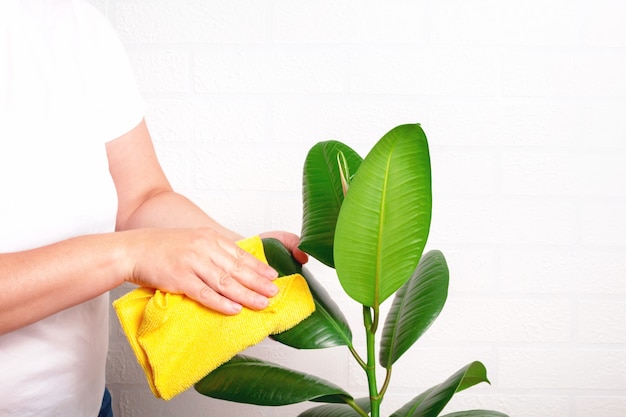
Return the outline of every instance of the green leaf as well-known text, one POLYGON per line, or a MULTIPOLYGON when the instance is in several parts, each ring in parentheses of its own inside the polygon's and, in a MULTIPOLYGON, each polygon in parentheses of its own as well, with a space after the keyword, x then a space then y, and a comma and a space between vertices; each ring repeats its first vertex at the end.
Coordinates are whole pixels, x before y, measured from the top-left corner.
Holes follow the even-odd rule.
POLYGON ((334 254, 335 266, 340 281, 347 294, 362 305, 376 308, 407 281, 415 269, 423 251, 429 233, 432 207, 430 161, 426 136, 418 124, 399 126, 391 130, 374 146, 361 165, 351 184, 340 210, 335 231, 334 254))
POLYGON ((299 273, 306 279, 314 299, 316 309, 310 316, 294 327, 282 333, 270 336, 273 339, 283 344, 300 349, 318 349, 339 346, 352 346, 352 332, 345 317, 340 309, 320 283, 315 279, 311 273, 292 257, 288 249, 279 241, 275 239, 263 239, 264 251, 269 264, 276 269, 280 276, 284 276, 299 273))
POLYGON ((484 366, 481 362, 475 361, 462 368, 442 383, 431 388, 414 398, 389 417, 436 417, 448 403, 455 393, 463 390, 482 382, 489 382, 486 375, 486 370, 484 366))
POLYGON ((463 411, 451 413, 445 415, 440 417, 510 417, 503 413, 495 411, 489 410, 469 410, 467 411, 463 411))
POLYGON ((301 274, 302 270, 302 265, 294 258, 289 250, 282 243, 282 242, 275 238, 263 238, 262 241, 264 253, 269 265, 277 271, 279 277, 295 274, 301 274))
MULTIPOLYGON (((311 408, 298 415, 298 417, 360 417, 360 414, 350 406, 346 404, 327 404, 311 408)), ((355 400, 356 405, 366 412, 369 412, 371 408, 369 397, 355 400)))
POLYGON ((397 291, 391 308, 387 316, 381 339, 380 362, 383 367, 391 366, 423 335, 439 315, 445 304, 448 292, 449 272, 444 255, 439 251, 434 250, 429 252, 423 256, 411 278, 397 291))
POLYGON ((307 269, 303 268, 302 274, 306 279, 314 299, 316 310, 307 318, 287 331, 270 336, 275 340, 289 346, 300 349, 319 349, 340 346, 352 346, 352 332, 345 317, 337 305, 319 282, 314 279, 307 269))
POLYGON ((432 387, 417 396, 407 403, 393 414, 389 417, 411 417, 416 416, 415 412, 416 412, 418 408, 424 401, 433 391, 437 387, 432 387))
POLYGON ((336 403, 342 403, 353 398, 346 392, 334 384, 314 376, 288 369, 272 363, 242 355, 238 355, 207 375, 194 386, 195 390, 201 394, 209 397, 241 403, 269 406, 277 406, 309 401, 336 403))
POLYGON ((363 159, 356 152, 346 145, 337 141, 326 141, 318 143, 310 149, 305 161, 303 172, 303 212, 300 248, 323 263, 334 268, 333 249, 336 222, 344 197, 338 160, 338 154, 342 153, 351 174, 356 173, 363 159))

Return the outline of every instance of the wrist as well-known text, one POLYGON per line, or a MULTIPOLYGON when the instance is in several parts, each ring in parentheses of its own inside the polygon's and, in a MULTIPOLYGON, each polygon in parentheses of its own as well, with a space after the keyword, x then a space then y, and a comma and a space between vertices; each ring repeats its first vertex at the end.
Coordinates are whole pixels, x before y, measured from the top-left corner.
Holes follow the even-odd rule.
POLYGON ((115 278, 115 287, 126 282, 132 282, 135 275, 135 271, 137 255, 137 249, 141 241, 138 237, 140 230, 128 230, 115 232, 111 234, 110 258, 109 260, 110 264, 113 269, 111 276, 115 278))

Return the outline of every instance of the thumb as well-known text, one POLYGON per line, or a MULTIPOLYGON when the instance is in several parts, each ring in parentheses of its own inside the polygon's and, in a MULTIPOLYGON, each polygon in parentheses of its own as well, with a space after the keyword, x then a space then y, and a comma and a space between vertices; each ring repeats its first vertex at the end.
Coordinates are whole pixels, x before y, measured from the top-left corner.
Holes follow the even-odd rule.
POLYGON ((272 231, 268 232, 265 232, 259 235, 262 238, 274 238, 278 240, 291 252, 293 256, 299 263, 304 264, 308 262, 308 255, 304 252, 298 248, 300 241, 300 237, 290 232, 278 231, 272 231))

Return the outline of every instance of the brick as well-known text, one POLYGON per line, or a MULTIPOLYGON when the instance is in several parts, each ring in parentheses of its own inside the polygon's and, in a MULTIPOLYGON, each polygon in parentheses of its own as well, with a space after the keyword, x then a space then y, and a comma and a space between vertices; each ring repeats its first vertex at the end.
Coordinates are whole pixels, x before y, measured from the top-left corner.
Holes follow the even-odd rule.
POLYGON ((266 100, 254 98, 242 98, 186 97, 184 98, 157 98, 149 100, 148 121, 152 135, 156 143, 167 142, 178 145, 188 142, 217 145, 228 143, 234 143, 243 145, 267 142, 269 131, 266 100))
MULTIPOLYGON (((489 347, 469 345, 465 345, 464 349, 460 350, 450 346, 433 345, 425 341, 418 341, 416 345, 404 354, 396 363, 393 369, 392 382, 393 390, 391 391, 392 395, 401 395, 405 397, 397 405, 399 406, 424 390, 444 381, 458 370, 470 363, 477 360, 483 363, 487 369, 487 374, 492 384, 497 384, 495 379, 496 359, 493 350, 489 347)), ((476 389, 487 388, 486 383, 484 387, 479 385, 476 389)))
POLYGON ((475 151, 471 150, 451 151, 444 148, 440 149, 431 147, 431 164, 433 192, 443 196, 453 196, 468 195, 475 196, 496 194, 500 188, 500 158, 498 154, 488 150, 475 151))
POLYGON ((427 340, 432 341, 452 343, 485 342, 518 343, 545 342, 566 342, 571 340, 572 330, 572 309, 569 300, 554 300, 504 298, 500 296, 498 299, 482 298, 480 300, 457 297, 449 297, 442 312, 427 334, 427 340))
POLYGON ((204 43, 217 44, 260 43, 266 38, 267 28, 266 2, 259 0, 247 0, 217 1, 209 3, 197 0, 182 0, 175 3, 168 3, 167 1, 149 2, 138 0, 116 2, 114 19, 119 36, 126 43, 139 44, 152 43, 159 44, 204 43))
POLYGON ((137 361, 132 349, 126 340, 123 341, 110 343, 109 352, 107 360, 107 383, 114 384, 130 384, 148 387, 148 385, 145 374, 143 370, 137 361))
POLYGON ((597 247, 589 250, 581 250, 577 259, 573 264, 580 266, 578 273, 573 275, 576 279, 576 289, 579 295, 597 295, 624 296, 626 293, 626 283, 624 279, 626 275, 626 265, 622 260, 623 249, 618 247, 608 250, 601 247, 597 247))
POLYGON ((605 201, 599 200, 581 205, 581 242, 591 245, 597 245, 603 247, 612 246, 623 249, 626 243, 622 231, 626 230, 626 219, 623 214, 626 209, 626 202, 618 199, 609 199, 605 201))
POLYGON ((619 0, 599 0, 592 2, 585 2, 585 12, 583 44, 587 46, 600 47, 610 47, 621 48, 626 47, 626 29, 623 23, 626 19, 626 9, 623 2, 619 0))
POLYGON ((216 49, 199 51, 194 56, 194 90, 199 93, 252 93, 256 94, 297 93, 314 93, 321 94, 340 93, 345 90, 343 57, 341 51, 325 50, 297 50, 285 48, 233 48, 228 50, 216 49))
POLYGON ((302 221, 302 199, 298 193, 292 193, 294 196, 286 197, 280 195, 272 196, 270 198, 269 209, 269 230, 284 230, 299 234, 301 229, 302 221))
POLYGON ((224 148, 219 152, 203 149, 198 150, 195 156, 196 176, 196 187, 207 190, 255 190, 272 191, 295 190, 300 191, 301 185, 300 174, 302 161, 293 161, 287 152, 276 153, 275 150, 260 146, 247 146, 239 148, 224 148))
POLYGON ((623 163, 626 153, 605 152, 583 153, 577 152, 573 153, 558 151, 535 153, 528 153, 518 151, 505 153, 502 158, 502 186, 506 194, 513 193, 517 195, 570 196, 626 196, 626 167, 623 163))
POLYGON ((626 134, 626 125, 620 122, 620 116, 626 109, 626 103, 622 100, 613 100, 603 101, 594 100, 585 106, 584 114, 577 126, 581 131, 583 139, 579 144, 589 149, 616 149, 622 152, 626 148, 626 144, 623 139, 626 134))
POLYGON ((553 46, 575 46, 579 40, 579 33, 582 19, 580 3, 563 0, 542 1, 538 0, 501 2, 496 0, 482 0, 469 3, 461 0, 444 0, 433 3, 430 15, 430 39, 436 44, 502 45, 553 46))
POLYGON ((428 245, 424 252, 425 253, 432 249, 442 248, 449 270, 450 275, 449 280, 449 294, 484 294, 495 290, 500 277, 497 273, 497 256, 493 250, 477 248, 451 248, 444 242, 439 242, 436 236, 430 236, 428 245))
POLYGON ((115 400, 119 407, 121 417, 139 417, 145 415, 158 416, 162 416, 162 405, 159 400, 155 398, 150 392, 144 389, 140 391, 133 389, 134 390, 121 391, 117 400, 115 400))
POLYGON ((603 416, 610 417, 622 417, 626 408, 626 399, 618 396, 603 395, 581 395, 576 397, 575 402, 575 411, 572 417, 584 417, 596 415, 600 409, 603 416))
POLYGON ((229 228, 245 236, 251 236, 270 229, 267 223, 268 211, 266 199, 264 196, 254 196, 248 195, 238 196, 230 194, 226 196, 219 192, 208 191, 197 191, 194 193, 188 193, 193 196, 193 200, 196 204, 220 223, 229 228))
MULTIPOLYGON (((594 106, 588 106, 584 103, 551 99, 498 97, 494 98, 475 98, 462 100, 445 98, 439 99, 430 105, 428 117, 430 130, 429 138, 435 143, 448 146, 461 146, 465 149, 474 148, 493 147, 497 149, 504 147, 526 147, 534 149, 548 147, 566 148, 584 144, 590 136, 595 138, 595 129, 616 125, 615 120, 605 116, 610 109, 598 109, 594 106), (589 125, 588 129, 582 128, 589 125)), ((607 137, 614 136, 616 132, 607 128, 607 137)))
POLYGON ((620 75, 626 71, 626 56, 616 50, 530 50, 519 50, 515 49, 503 54, 502 63, 502 77, 503 92, 504 96, 541 97, 626 97, 626 81, 620 75))
POLYGON ((500 351, 497 377, 502 388, 520 390, 529 389, 549 391, 546 390, 602 390, 606 391, 621 390, 626 389, 626 353, 622 349, 606 348, 601 350, 591 349, 554 348, 536 349, 518 347, 500 351))
POLYGON ((177 93, 189 91, 191 84, 191 75, 189 67, 189 56, 187 52, 172 48, 164 49, 152 50, 144 48, 135 48, 128 53, 140 91, 144 94, 149 93, 177 93))
POLYGON ((272 16, 272 38, 275 42, 284 43, 319 44, 370 44, 393 43, 426 43, 426 31, 428 24, 425 8, 419 3, 393 0, 384 3, 353 0, 338 2, 330 0, 324 0, 313 3, 295 2, 287 0, 273 1, 272 16))
POLYGON ((571 408, 571 401, 568 395, 557 393, 546 392, 542 393, 524 392, 523 394, 519 393, 504 392, 493 386, 489 386, 478 389, 473 387, 469 390, 455 396, 447 408, 446 411, 455 411, 477 409, 487 409, 499 411, 511 416, 537 417, 560 416, 565 416, 569 415, 571 408))
POLYGON ((217 412, 219 415, 230 416, 242 415, 263 416, 268 415, 266 411, 258 410, 254 411, 254 406, 234 403, 218 400, 204 396, 196 392, 193 387, 167 402, 160 401, 159 408, 164 417, 195 416, 210 415, 217 412))
MULTIPOLYGON (((350 392, 362 389, 368 385, 367 376, 360 365, 356 361, 348 361, 349 371, 349 380, 348 385, 350 392)), ((357 349, 358 352, 360 349, 357 349)))
POLYGON ((578 228, 580 218, 578 205, 564 201, 510 200, 491 198, 441 198, 435 200, 433 204, 433 217, 431 227, 431 234, 447 244, 474 244, 487 245, 491 244, 528 245, 567 245, 581 237, 578 228), (462 208, 462 215, 457 209, 462 208))
POLYGON ((273 140, 282 143, 300 142, 306 146, 307 150, 319 141, 337 140, 348 145, 364 157, 378 139, 395 126, 408 123, 417 123, 426 124, 428 104, 425 99, 410 97, 403 98, 393 97, 373 97, 351 98, 331 96, 314 97, 309 96, 305 98, 293 97, 280 97, 274 100, 271 117, 273 140))
POLYGON ((621 301, 617 301, 602 299, 598 300, 580 301, 577 307, 577 340, 583 343, 589 343, 598 345, 603 344, 611 344, 626 343, 626 336, 623 330, 626 319, 626 303, 621 301))
POLYGON ((522 294, 540 294, 565 295, 577 297, 594 296, 617 296, 626 294, 626 283, 623 278, 626 273, 626 267, 621 260, 618 251, 609 251, 584 247, 572 248, 567 245, 561 248, 523 249, 518 250, 510 249, 500 251, 500 285, 504 291, 522 294))
POLYGON ((192 157, 191 151, 187 150, 182 147, 178 147, 178 149, 174 149, 170 146, 161 146, 157 143, 155 143, 156 153, 163 170, 167 176, 170 183, 175 190, 185 189, 192 182, 192 173, 188 162, 192 157))
POLYGON ((373 94, 455 96, 490 97, 499 95, 501 91, 500 58, 497 53, 481 48, 450 48, 406 47, 401 46, 394 48, 368 48, 364 50, 353 50, 350 54, 350 91, 355 94, 373 94))

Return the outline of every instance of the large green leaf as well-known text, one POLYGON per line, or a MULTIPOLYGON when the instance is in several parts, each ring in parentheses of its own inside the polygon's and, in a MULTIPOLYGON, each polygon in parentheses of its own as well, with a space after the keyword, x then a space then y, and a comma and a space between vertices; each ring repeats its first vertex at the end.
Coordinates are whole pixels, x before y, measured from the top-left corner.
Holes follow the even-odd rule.
POLYGON ((336 385, 317 377, 293 370, 288 369, 272 363, 242 355, 238 355, 207 375, 194 386, 196 391, 209 397, 241 403, 269 406, 277 406, 309 401, 336 403, 342 403, 353 398, 348 393, 336 385))
POLYGON ((366 306, 376 307, 403 285, 415 270, 424 248, 430 227, 432 205, 430 160, 426 136, 418 124, 398 126, 386 134, 372 149, 364 160, 351 183, 340 210, 335 231, 334 258, 338 277, 345 291, 356 301, 366 306))
POLYGON ((342 153, 346 161, 351 174, 355 174, 361 163, 362 159, 356 152, 346 145, 337 141, 328 141, 318 143, 310 149, 305 161, 303 172, 303 213, 300 248, 326 265, 334 268, 333 246, 337 217, 344 198, 338 161, 338 154, 342 153))
POLYGON ((392 306, 387 316, 381 339, 380 362, 383 367, 391 366, 419 339, 437 318, 445 304, 448 291, 449 273, 445 257, 440 251, 435 250, 427 253, 423 256, 411 278, 396 292, 392 306))
POLYGON ((491 410, 469 410, 467 411, 463 411, 451 413, 441 416, 442 417, 509 417, 506 414, 499 412, 491 410))
POLYGON ((282 277, 294 274, 302 274, 302 265, 294 258, 289 250, 283 245, 281 241, 275 238, 263 238, 262 241, 264 254, 269 265, 277 271, 279 277, 282 277))
POLYGON ((462 368, 442 383, 431 388, 414 398, 389 417, 436 417, 448 403, 455 393, 463 390, 482 382, 489 382, 486 375, 486 370, 484 366, 481 362, 475 361, 462 368))
MULTIPOLYGON (((350 406, 346 404, 326 404, 311 408, 298 415, 298 417, 360 417, 360 414, 350 406)), ((368 398, 361 398, 354 401, 360 408, 366 412, 369 412, 371 408, 369 396, 368 398)))
POLYGON ((307 282, 313 296, 316 309, 310 316, 294 327, 284 332, 270 336, 275 340, 286 345, 300 349, 317 349, 338 346, 348 346, 352 344, 352 334, 348 322, 340 309, 320 283, 315 279, 311 273, 292 257, 289 251, 280 241, 270 238, 262 239, 266 257, 269 264, 276 269, 280 276, 290 275, 296 273, 303 275, 307 282))

